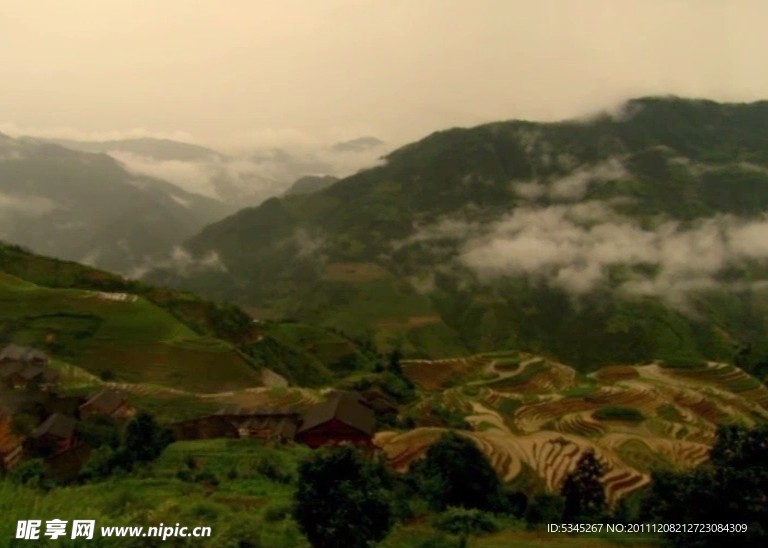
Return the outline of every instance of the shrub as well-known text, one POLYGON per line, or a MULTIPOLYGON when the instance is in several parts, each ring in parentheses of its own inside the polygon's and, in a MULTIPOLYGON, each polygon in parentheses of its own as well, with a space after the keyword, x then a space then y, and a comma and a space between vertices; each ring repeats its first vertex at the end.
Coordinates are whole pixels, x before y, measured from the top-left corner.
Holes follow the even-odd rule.
POLYGON ((42 459, 36 458, 22 463, 10 472, 9 477, 15 482, 26 485, 30 487, 46 490, 50 489, 54 483, 42 459))
POLYGON ((290 483, 294 478, 292 472, 287 468, 285 463, 274 454, 270 453, 265 453, 259 456, 256 462, 255 468, 257 473, 264 476, 269 479, 279 483, 290 483))
POLYGON ((616 421, 635 422, 642 422, 646 418, 639 410, 630 407, 612 406, 608 406, 598 409, 593 413, 593 417, 598 420, 603 420, 608 421, 612 420, 616 421))
POLYGON ((194 476, 194 481, 210 487, 214 487, 218 486, 220 482, 218 478, 212 471, 208 470, 203 470, 194 476))
POLYGON ((563 514, 564 504, 564 500, 562 496, 558 494, 543 493, 537 495, 532 498, 525 512, 525 521, 530 526, 537 524, 557 522, 561 520, 563 514))
POLYGON ((292 515, 293 511, 293 505, 288 502, 272 502, 266 506, 263 512, 264 521, 270 523, 284 520, 292 515))
POLYGON ((432 521, 432 525, 437 529, 448 533, 465 537, 471 535, 476 535, 497 532, 498 526, 491 514, 477 509, 468 509, 460 507, 450 507, 444 512, 436 516, 432 521))

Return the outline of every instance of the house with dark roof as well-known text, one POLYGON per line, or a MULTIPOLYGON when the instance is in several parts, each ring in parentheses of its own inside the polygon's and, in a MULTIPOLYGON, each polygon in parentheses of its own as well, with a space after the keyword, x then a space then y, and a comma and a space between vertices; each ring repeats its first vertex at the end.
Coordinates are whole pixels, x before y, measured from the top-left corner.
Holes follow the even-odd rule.
POLYGON ((376 419, 374 411, 368 406, 364 404, 358 394, 338 392, 333 394, 329 400, 315 405, 306 410, 299 425, 294 440, 314 448, 330 444, 349 443, 366 448, 373 448, 372 437, 375 431, 376 419))
POLYGON ((59 376, 57 372, 47 368, 48 358, 43 352, 30 348, 11 344, 0 350, 0 381, 8 387, 19 388, 31 387, 45 389, 57 381, 59 376))
POLYGON ((237 428, 228 417, 217 415, 209 415, 175 423, 170 426, 177 440, 211 439, 226 438, 235 438, 239 437, 237 428))
POLYGON ((76 419, 57 413, 53 413, 29 435, 29 441, 33 449, 44 454, 52 454, 67 450, 75 444, 76 430, 76 419))
POLYGON ((238 436, 246 439, 260 439, 270 441, 281 441, 293 440, 296 433, 299 420, 299 415, 295 413, 285 413, 281 414, 258 414, 248 417, 244 420, 238 422, 237 426, 238 436))
POLYGON ((252 409, 236 407, 229 407, 221 410, 214 414, 176 423, 171 426, 179 440, 192 439, 231 438, 260 439, 267 441, 282 441, 293 440, 299 421, 299 413, 285 409, 252 409))
POLYGON ((13 344, 9 344, 0 351, 0 364, 5 364, 11 362, 15 362, 43 366, 48 365, 48 357, 44 352, 34 349, 13 344))
POLYGON ((127 419, 135 415, 136 409, 129 402, 124 393, 113 389, 103 389, 90 397, 86 402, 79 406, 79 414, 82 420, 92 415, 102 415, 112 417, 118 419, 127 419))
POLYGON ((44 389, 58 381, 59 376, 57 372, 43 366, 14 361, 0 364, 0 380, 8 387, 17 389, 21 388, 34 387, 44 389))

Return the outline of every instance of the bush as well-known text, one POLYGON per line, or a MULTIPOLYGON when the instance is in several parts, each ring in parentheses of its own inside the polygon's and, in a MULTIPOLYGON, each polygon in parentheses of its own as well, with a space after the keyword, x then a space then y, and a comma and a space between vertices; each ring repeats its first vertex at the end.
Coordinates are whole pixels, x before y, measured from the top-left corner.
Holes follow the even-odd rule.
POLYGON ((209 470, 203 470, 194 476, 194 481, 210 487, 214 487, 218 486, 220 482, 218 478, 214 473, 209 470))
POLYGON ((646 418, 639 410, 630 407, 614 406, 608 406, 598 409, 593 413, 593 417, 598 420, 603 420, 608 421, 612 420, 616 421, 637 422, 642 422, 646 418))
POLYGON ((258 457, 255 467, 257 473, 264 476, 269 479, 279 483, 289 483, 294 480, 293 473, 285 466, 287 465, 273 453, 264 453, 258 457))
POLYGON ((284 520, 292 515, 293 511, 293 505, 288 502, 272 502, 266 506, 263 512, 264 521, 270 523, 284 520))
POLYGON ((498 530, 498 526, 492 515, 486 512, 476 509, 468 509, 460 507, 450 507, 444 512, 434 517, 431 524, 437 529, 452 534, 462 536, 477 535, 495 532, 498 530))
POLYGON ((116 373, 111 369, 105 369, 100 371, 99 376, 99 377, 102 381, 107 382, 114 381, 116 378, 116 373))
POLYGON ((34 488, 45 490, 50 489, 54 483, 42 459, 34 458, 20 464, 10 472, 9 477, 16 482, 34 488))
POLYGON ((564 498, 557 494, 542 493, 534 496, 531 500, 525 512, 525 521, 530 526, 537 524, 559 522, 562 518, 564 507, 564 498))
POLYGON ((261 523, 248 514, 234 515, 228 527, 220 534, 215 539, 215 545, 224 548, 260 548, 265 545, 260 541, 260 536, 263 528, 261 523))

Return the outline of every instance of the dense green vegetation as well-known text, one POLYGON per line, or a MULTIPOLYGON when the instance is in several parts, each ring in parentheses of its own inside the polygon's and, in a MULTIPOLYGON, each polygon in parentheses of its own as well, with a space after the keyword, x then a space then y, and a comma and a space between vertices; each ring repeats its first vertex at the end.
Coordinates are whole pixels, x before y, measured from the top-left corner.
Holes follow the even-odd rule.
POLYGON ((240 309, 228 304, 213 303, 190 293, 155 287, 71 262, 35 255, 19 247, 0 243, 0 344, 11 341, 43 349, 60 359, 73 363, 107 380, 163 384, 192 391, 210 392, 261 384, 258 367, 266 366, 285 376, 290 382, 307 385, 331 384, 339 378, 356 371, 372 371, 379 358, 366 340, 354 340, 337 331, 295 323, 264 322, 257 324, 240 309), (125 293, 125 300, 115 300, 101 293, 125 293))
POLYGON ((351 446, 319 451, 300 466, 294 516, 300 528, 315 548, 330 548, 338 546, 348 546, 352 548, 364 548, 384 538, 392 526, 392 505, 389 475, 381 463, 367 460, 351 446))
POLYGON ((733 524, 746 525, 747 531, 722 531, 718 532, 692 531, 682 534, 671 533, 666 535, 669 542, 676 546, 722 546, 731 543, 741 546, 762 546, 768 539, 768 505, 765 500, 768 489, 768 441, 768 427, 762 425, 751 430, 738 425, 726 425, 719 428, 717 440, 711 451, 709 462, 689 471, 660 471, 654 474, 650 492, 646 504, 646 512, 652 519, 669 523, 733 524))
MULTIPOLYGON (((385 165, 361 172, 317 193, 269 200, 210 226, 186 243, 187 250, 201 258, 214 251, 228 269, 180 277, 172 270, 157 270, 149 278, 259 310, 266 317, 289 317, 319 325, 338 327, 355 336, 371 333, 382 351, 400 347, 408 357, 438 357, 511 348, 546 354, 587 371, 610 363, 633 363, 656 359, 694 363, 707 359, 730 360, 738 348, 751 347, 750 369, 768 355, 765 291, 746 283, 734 288, 707 287, 694 291, 686 307, 672 305, 658 294, 631 294, 615 290, 628 279, 647 279, 652 286, 659 273, 656 264, 612 265, 604 283, 577 297, 546 279, 520 274, 489 279, 468 267, 460 258, 471 238, 486 233, 502 218, 531 205, 514 190, 517 183, 537 182, 546 190, 564 178, 586 177, 583 202, 599 202, 647 231, 672 221, 682 228, 727 214, 754 220, 768 205, 768 160, 764 127, 768 120, 767 103, 727 104, 671 98, 647 98, 629 102, 620 116, 547 124, 515 121, 438 132, 392 153, 385 165), (620 159, 621 175, 606 174, 599 184, 590 184, 588 172, 620 159)), ((765 266, 754 262, 720 272, 716 281, 752 281, 766 278, 765 266)), ((562 202, 547 193, 535 199, 536 208, 556 206, 562 202)))
POLYGON ((412 472, 419 487, 419 491, 433 509, 441 511, 451 506, 460 506, 484 510, 497 511, 505 508, 507 504, 499 479, 487 458, 472 441, 454 432, 442 436, 437 442, 430 446, 424 459, 419 461, 412 472))

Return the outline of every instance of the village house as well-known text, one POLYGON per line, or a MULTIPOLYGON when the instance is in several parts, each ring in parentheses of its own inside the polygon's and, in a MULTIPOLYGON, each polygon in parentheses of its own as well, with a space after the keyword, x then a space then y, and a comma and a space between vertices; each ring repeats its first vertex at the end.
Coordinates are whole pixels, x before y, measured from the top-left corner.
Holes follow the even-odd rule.
POLYGON ((86 402, 79 406, 79 415, 82 420, 93 415, 99 415, 108 416, 119 420, 128 419, 132 417, 136 414, 136 410, 129 402, 125 394, 119 391, 111 389, 103 389, 90 397, 86 402))
POLYGON ((34 349, 13 344, 9 344, 0 351, 0 364, 4 364, 14 362, 35 365, 44 367, 48 365, 49 360, 45 353, 39 350, 34 349))
POLYGON ((177 440, 209 439, 226 438, 236 438, 239 436, 237 427, 226 417, 218 415, 209 415, 175 423, 170 426, 177 440))
POLYGON ((375 431, 376 419, 374 411, 362 402, 358 394, 339 392, 334 394, 328 401, 315 405, 305 411, 296 433, 295 440, 314 448, 329 444, 350 443, 366 449, 373 449, 372 435, 375 431))
POLYGON ((215 414, 176 423, 171 426, 178 439, 202 439, 225 438, 260 439, 267 441, 288 441, 294 438, 299 418, 299 413, 285 410, 277 410, 251 409, 234 407, 220 410, 215 414))
POLYGON ((284 409, 253 409, 233 408, 221 410, 215 414, 176 423, 171 427, 179 440, 223 438, 258 439, 280 442, 294 440, 314 448, 329 444, 350 443, 366 449, 373 449, 372 438, 376 424, 376 413, 360 394, 351 392, 332 391, 327 401, 311 406, 302 413, 284 409))
POLYGON ((294 439, 300 415, 298 413, 285 410, 266 410, 254 412, 245 410, 233 416, 229 414, 237 428, 238 437, 246 439, 258 439, 282 442, 294 439))
POLYGON ((5 386, 17 389, 28 388, 47 389, 53 384, 57 382, 59 377, 58 373, 48 368, 48 358, 44 353, 38 350, 12 344, 3 348, 0 352, 0 380, 5 386))
POLYGON ((32 449, 37 452, 45 454, 53 454, 67 450, 74 446, 76 441, 76 419, 57 413, 51 415, 31 433, 28 440, 32 449))

